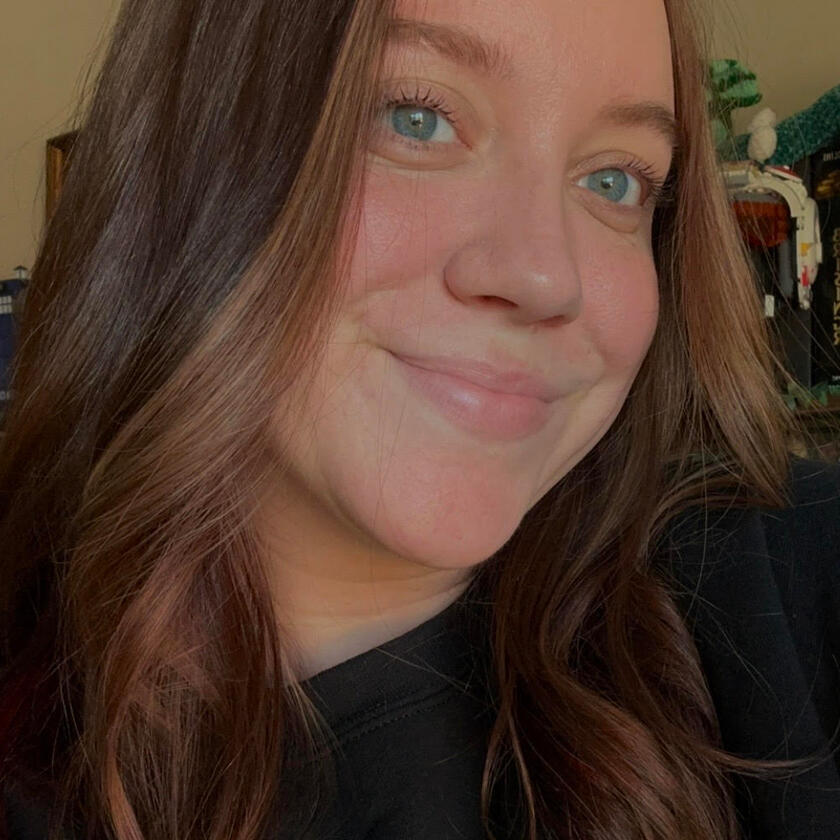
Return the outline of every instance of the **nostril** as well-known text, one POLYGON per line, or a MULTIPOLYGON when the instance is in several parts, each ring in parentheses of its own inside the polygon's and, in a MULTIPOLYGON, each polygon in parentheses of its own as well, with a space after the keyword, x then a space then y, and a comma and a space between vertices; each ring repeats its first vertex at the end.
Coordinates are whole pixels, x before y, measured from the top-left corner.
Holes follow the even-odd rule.
POLYGON ((568 315, 561 314, 548 318, 541 322, 541 326, 549 328, 554 328, 566 323, 570 320, 568 315))
POLYGON ((499 304, 503 306, 508 308, 517 305, 511 301, 501 297, 489 295, 481 295, 480 299, 488 303, 495 304, 499 304))

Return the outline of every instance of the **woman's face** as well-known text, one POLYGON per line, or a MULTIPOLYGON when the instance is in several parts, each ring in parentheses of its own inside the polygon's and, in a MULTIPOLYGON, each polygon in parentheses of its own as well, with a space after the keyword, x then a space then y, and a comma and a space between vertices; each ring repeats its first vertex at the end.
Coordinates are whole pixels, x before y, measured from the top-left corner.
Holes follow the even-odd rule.
POLYGON ((403 0, 387 51, 381 115, 371 136, 358 233, 341 244, 351 252, 343 306, 293 438, 278 431, 278 448, 291 453, 289 511, 310 529, 314 550, 322 536, 331 546, 435 569, 467 568, 489 557, 508 540, 526 512, 596 444, 616 418, 651 342, 657 319, 657 284, 650 238, 656 186, 669 172, 672 150, 673 83, 667 19, 662 0, 403 0))

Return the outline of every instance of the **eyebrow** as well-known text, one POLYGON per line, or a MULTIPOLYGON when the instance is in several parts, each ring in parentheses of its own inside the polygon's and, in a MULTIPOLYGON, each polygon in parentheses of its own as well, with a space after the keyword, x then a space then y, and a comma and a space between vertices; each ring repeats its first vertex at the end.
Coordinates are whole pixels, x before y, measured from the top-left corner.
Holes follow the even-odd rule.
POLYGON ((636 103, 618 102, 607 104, 600 109, 596 119, 615 126, 624 127, 636 127, 647 128, 661 135, 673 149, 678 146, 679 127, 675 116, 669 108, 657 102, 640 102, 636 103))
MULTIPOLYGON (((388 42, 431 49, 455 63, 468 67, 497 80, 510 80, 514 75, 514 63, 508 51, 500 43, 487 41, 465 28, 455 25, 400 18, 393 18, 389 21, 386 35, 388 42)), ((597 116, 598 120, 615 126, 648 128, 663 136, 672 148, 676 148, 678 135, 678 124, 672 111, 664 105, 656 102, 618 103, 608 104, 601 108, 597 116)))
POLYGON ((502 45, 495 42, 487 42, 466 28, 448 24, 434 23, 393 17, 389 22, 386 37, 389 42, 429 48, 456 63, 470 68, 499 80, 509 80, 513 75, 513 63, 509 54, 502 45))

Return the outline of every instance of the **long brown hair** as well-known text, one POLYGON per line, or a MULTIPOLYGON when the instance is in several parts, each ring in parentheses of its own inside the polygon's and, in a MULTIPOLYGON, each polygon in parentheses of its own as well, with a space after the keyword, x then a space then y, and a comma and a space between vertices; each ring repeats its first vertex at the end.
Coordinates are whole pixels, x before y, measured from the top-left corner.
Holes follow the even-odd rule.
MULTIPOLYGON (((318 356, 321 336, 335 310, 342 267, 335 243, 353 226, 367 130, 372 114, 390 0, 238 0, 235 11, 223 0, 127 0, 77 143, 65 189, 33 270, 0 456, 1 780, 21 779, 53 796, 90 835, 130 840, 256 840, 285 808, 276 791, 292 756, 313 754, 317 721, 305 695, 289 682, 289 660, 250 520, 265 474, 264 437, 288 388, 318 356)), ((775 391, 771 356, 747 265, 716 170, 705 110, 703 57, 688 0, 668 0, 681 144, 672 173, 675 203, 658 213, 654 238, 663 305, 654 344, 617 422, 587 457, 531 510, 507 545, 479 571, 490 588, 498 709, 481 794, 487 810, 502 766, 513 758, 531 837, 730 840, 737 835, 728 772, 758 772, 763 765, 720 752, 715 714, 691 638, 648 558, 675 513, 695 501, 779 504, 787 468, 785 408, 775 391)))

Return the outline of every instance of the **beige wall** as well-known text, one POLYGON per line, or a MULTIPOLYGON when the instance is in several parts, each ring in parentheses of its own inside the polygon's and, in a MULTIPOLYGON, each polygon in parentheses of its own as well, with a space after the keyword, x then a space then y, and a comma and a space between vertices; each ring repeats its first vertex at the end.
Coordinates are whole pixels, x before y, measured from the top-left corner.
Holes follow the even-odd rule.
POLYGON ((715 14, 715 58, 736 58, 755 72, 764 98, 758 106, 736 112, 734 124, 736 131, 743 131, 754 113, 764 107, 773 108, 780 120, 808 107, 822 94, 840 83, 840 0, 711 0, 715 14))
POLYGON ((98 62, 99 46, 118 9, 118 0, 0 0, 0 279, 11 276, 11 271, 17 264, 32 265, 44 214, 44 161, 46 140, 67 128, 80 94, 84 68, 98 62))
MULTIPOLYGON (((47 138, 62 132, 67 126, 80 90, 84 68, 98 63, 103 38, 113 20, 120 0, 0 0, 0 193, 0 278, 7 277, 18 262, 31 267, 43 221, 44 189, 44 145, 47 138)), ((774 108, 781 118, 803 108, 831 86, 840 83, 840 0, 710 0, 716 12, 716 57, 737 57, 757 73, 765 96, 763 104, 774 108)), ((756 109, 749 109, 736 116, 736 128, 742 129, 756 109)))

